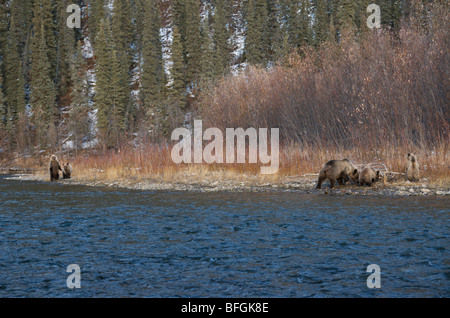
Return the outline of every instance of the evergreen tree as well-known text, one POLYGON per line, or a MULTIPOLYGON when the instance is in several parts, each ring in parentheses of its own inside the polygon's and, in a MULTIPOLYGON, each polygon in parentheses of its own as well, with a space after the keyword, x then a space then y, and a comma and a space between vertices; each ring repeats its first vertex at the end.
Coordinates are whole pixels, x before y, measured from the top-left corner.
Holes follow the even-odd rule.
POLYGON ((246 29, 245 38, 245 50, 246 60, 250 63, 254 63, 259 60, 259 56, 257 48, 257 40, 258 38, 257 29, 255 26, 256 22, 254 16, 254 10, 255 12, 254 4, 254 0, 247 0, 245 8, 244 6, 245 14, 246 29))
POLYGON ((184 50, 184 46, 186 37, 186 10, 185 6, 186 4, 186 0, 172 0, 171 3, 172 22, 174 26, 177 26, 178 31, 180 35, 180 40, 184 50))
POLYGON ((253 64, 267 64, 270 45, 270 37, 268 37, 268 13, 266 0, 248 0, 246 10, 247 28, 245 45, 247 61, 253 64))
POLYGON ((214 78, 215 72, 220 72, 221 75, 224 69, 217 67, 217 61, 215 64, 215 59, 218 57, 215 55, 214 44, 211 34, 210 29, 209 15, 209 11, 207 8, 205 18, 202 22, 201 27, 202 43, 202 47, 201 51, 202 55, 201 66, 201 79, 205 82, 209 82, 214 78))
POLYGON ((283 34, 284 30, 281 26, 280 21, 282 20, 281 5, 280 0, 267 0, 268 18, 268 34, 270 38, 270 49, 269 60, 275 61, 282 57, 283 38, 284 36, 283 34))
POLYGON ((16 103, 17 109, 17 126, 15 130, 16 139, 18 147, 20 152, 24 152, 27 148, 32 146, 30 136, 31 132, 29 130, 29 119, 26 110, 25 87, 26 83, 24 74, 22 64, 19 64, 19 68, 18 72, 19 76, 18 80, 17 99, 16 103))
POLYGON ((3 59, 4 57, 5 52, 5 48, 7 44, 8 34, 8 18, 9 12, 8 8, 4 0, 3 0, 1 1, 0 2, 0 58, 3 59))
POLYGON ((355 4, 355 23, 356 29, 358 32, 363 32, 368 29, 366 24, 367 18, 369 14, 367 12, 367 8, 370 3, 374 2, 370 0, 357 0, 355 4))
POLYGON ((177 26, 173 26, 173 37, 171 48, 171 54, 172 66, 170 71, 171 79, 172 80, 170 93, 172 102, 179 108, 184 108, 186 101, 185 93, 186 89, 185 84, 185 69, 183 59, 181 37, 177 26))
POLYGON ((398 30, 401 17, 401 7, 402 5, 400 0, 381 0, 379 4, 382 9, 381 19, 381 23, 388 26, 392 29, 394 30, 398 30))
POLYGON ((109 62, 109 58, 113 52, 109 42, 112 41, 110 33, 109 24, 103 19, 101 19, 98 28, 98 32, 95 39, 96 53, 96 81, 95 105, 97 108, 97 127, 101 138, 105 146, 109 135, 109 124, 110 120, 109 116, 110 108, 112 103, 108 89, 109 89, 111 72, 109 62))
POLYGON ((89 115, 90 110, 88 92, 89 89, 85 71, 86 65, 82 53, 82 48, 81 41, 78 41, 76 53, 72 56, 72 60, 70 64, 70 71, 72 87, 71 94, 71 102, 69 116, 69 127, 73 142, 76 150, 80 148, 84 137, 89 137, 91 121, 89 115))
MULTIPOLYGON (((215 50, 214 57, 214 64, 215 68, 214 73, 215 76, 220 76, 224 75, 226 71, 229 66, 231 56, 230 55, 230 51, 229 38, 230 36, 228 28, 227 30, 228 18, 227 12, 226 2, 222 1, 216 1, 213 19, 213 41, 215 50)), ((204 41, 206 40, 204 37, 204 41)))
MULTIPOLYGON (((29 52, 24 52, 27 45, 28 33, 27 29, 30 24, 31 11, 29 7, 32 2, 29 0, 24 0, 22 8, 20 1, 14 1, 10 3, 9 10, 9 29, 2 39, 5 46, 2 45, 2 51, 4 79, 4 85, 3 90, 5 94, 6 110, 4 110, 4 114, 6 122, 6 126, 10 137, 10 143, 18 128, 17 122, 18 118, 18 102, 24 94, 19 88, 20 74, 20 70, 25 68, 24 61, 24 57, 29 52)), ((14 146, 11 142, 10 146, 14 146)))
POLYGON ((52 69, 50 61, 48 59, 48 51, 46 43, 45 30, 44 25, 41 20, 36 20, 33 28, 35 41, 39 43, 32 54, 31 80, 30 85, 31 91, 30 100, 33 111, 33 121, 37 129, 37 141, 42 149, 46 148, 49 141, 53 145, 54 140, 47 135, 54 124, 56 109, 55 105, 56 91, 53 81, 51 79, 51 71, 52 69))
POLYGON ((132 47, 134 36, 133 23, 131 15, 131 10, 130 1, 126 0, 114 0, 114 13, 111 20, 112 33, 114 38, 115 44, 117 51, 123 60, 124 66, 130 68, 132 63, 132 53, 133 55, 132 47))
MULTIPOLYGON (((18 72, 17 89, 17 94, 16 98, 17 116, 18 118, 25 117, 26 115, 26 98, 25 93, 26 85, 26 81, 25 79, 26 77, 23 70, 22 64, 19 64, 18 72)), ((25 127, 20 126, 21 130, 25 127)))
POLYGON ((356 27, 356 3, 351 0, 340 0, 340 2, 336 14, 337 21, 336 21, 338 29, 339 34, 342 34, 342 31, 349 28, 355 31, 356 27))
POLYGON ((289 41, 289 33, 288 33, 286 28, 282 28, 281 30, 280 28, 280 37, 281 43, 278 44, 278 51, 274 52, 276 53, 275 57, 276 57, 275 61, 280 61, 281 65, 288 66, 288 59, 289 55, 292 51, 292 48, 289 41))
POLYGON ((330 23, 328 15, 328 9, 327 0, 316 0, 315 5, 315 24, 314 22, 315 44, 317 45, 327 40, 329 36, 329 23, 330 23))
POLYGON ((105 18, 104 0, 90 0, 88 4, 89 11, 88 12, 89 17, 88 20, 88 26, 90 37, 90 39, 94 45, 95 47, 95 42, 97 38, 97 33, 98 35, 100 25, 100 21, 105 18))
POLYGON ((133 64, 133 52, 132 48, 134 43, 134 35, 133 22, 131 16, 131 8, 129 0, 114 0, 114 12, 111 23, 112 32, 114 40, 118 63, 118 67, 116 73, 119 91, 117 92, 118 96, 117 104, 123 105, 124 111, 124 124, 128 127, 133 120, 133 104, 131 98, 131 89, 130 85, 131 81, 131 71, 133 64))
POLYGON ((33 2, 39 0, 22 0, 20 1, 11 1, 9 6, 10 18, 10 27, 8 32, 10 37, 14 42, 18 49, 18 53, 21 58, 24 54, 24 49, 27 43, 28 37, 29 32, 32 27, 33 9, 35 3, 33 2))
POLYGON ((159 33, 160 27, 160 19, 158 7, 156 5, 155 0, 146 0, 144 21, 143 46, 142 52, 143 58, 143 70, 141 86, 141 97, 145 111, 150 117, 153 122, 152 125, 155 126, 158 119, 158 107, 162 100, 162 92, 164 84, 164 80, 162 54, 162 46, 159 33))
POLYGON ((301 44, 300 34, 301 34, 300 24, 300 20, 299 16, 300 6, 298 1, 287 0, 286 7, 285 12, 286 10, 286 23, 287 31, 289 35, 289 41, 290 45, 294 48, 298 48, 301 44))
POLYGON ((336 13, 335 15, 334 13, 330 15, 329 32, 329 37, 328 37, 330 41, 336 41, 337 33, 337 27, 335 22, 336 18, 335 19, 336 13))
POLYGON ((186 34, 185 45, 186 67, 186 77, 187 85, 191 85, 198 80, 200 73, 201 69, 200 65, 201 55, 201 45, 200 22, 200 11, 199 0, 185 0, 186 14, 186 34))
POLYGON ((309 0, 302 0, 301 2, 299 19, 300 17, 299 26, 299 33, 300 31, 299 38, 298 38, 300 46, 312 44, 312 32, 310 20, 311 10, 311 4, 309 0))
POLYGON ((31 51, 39 50, 40 40, 39 36, 36 36, 35 32, 40 32, 41 26, 42 25, 46 43, 47 59, 50 64, 50 76, 53 81, 56 82, 57 70, 57 64, 58 58, 57 58, 56 29, 56 25, 54 17, 54 5, 52 0, 34 0, 33 7, 33 17, 32 21, 33 25, 34 40, 32 44, 31 51))
POLYGON ((97 116, 97 125, 104 147, 111 148, 118 146, 121 140, 121 137, 125 130, 126 122, 126 107, 123 101, 126 97, 124 93, 121 72, 121 67, 118 54, 115 45, 109 21, 102 19, 99 26, 99 30, 96 41, 96 49, 97 53, 96 66, 96 73, 97 77, 95 103, 98 109, 97 116))
POLYGON ((57 76, 57 83, 59 99, 60 101, 65 99, 71 85, 71 81, 70 66, 73 61, 73 57, 75 54, 76 45, 75 38, 75 30, 71 28, 67 27, 67 17, 66 8, 74 1, 70 0, 59 0, 57 7, 57 19, 58 23, 57 30, 58 30, 57 37, 57 49, 58 55, 56 68, 57 76))

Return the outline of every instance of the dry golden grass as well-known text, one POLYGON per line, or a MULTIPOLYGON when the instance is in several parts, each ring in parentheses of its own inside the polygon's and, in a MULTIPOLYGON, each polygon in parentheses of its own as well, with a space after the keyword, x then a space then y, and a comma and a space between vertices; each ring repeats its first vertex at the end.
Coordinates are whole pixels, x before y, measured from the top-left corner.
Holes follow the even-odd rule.
MULTIPOLYGON (((383 165, 390 171, 404 173, 407 161, 406 156, 408 150, 390 149, 351 149, 353 150, 314 148, 291 145, 280 147, 280 165, 278 173, 271 175, 260 175, 260 168, 263 164, 182 164, 178 165, 172 162, 169 148, 156 146, 149 147, 145 150, 135 150, 131 149, 101 154, 94 154, 84 153, 74 157, 58 155, 60 162, 70 162, 74 168, 73 177, 79 180, 112 182, 116 181, 137 182, 145 180, 157 182, 191 184, 199 183, 224 182, 243 183, 247 185, 270 183, 278 183, 290 177, 297 177, 307 175, 314 179, 314 176, 328 160, 348 158, 356 165, 370 164, 368 163, 383 165)), ((450 172, 449 151, 444 148, 430 151, 415 150, 421 169, 421 179, 434 186, 450 187, 450 172)), ((13 166, 32 168, 36 170, 36 174, 46 176, 48 172, 48 160, 46 155, 39 158, 22 158, 15 160, 13 166)), ((405 179, 400 175, 397 180, 405 179)))

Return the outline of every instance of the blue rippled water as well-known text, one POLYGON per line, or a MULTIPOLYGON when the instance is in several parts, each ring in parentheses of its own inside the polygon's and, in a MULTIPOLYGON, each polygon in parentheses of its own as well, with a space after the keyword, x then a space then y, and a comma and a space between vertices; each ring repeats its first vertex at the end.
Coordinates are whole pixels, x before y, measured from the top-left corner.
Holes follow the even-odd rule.
POLYGON ((306 195, 291 193, 208 193, 132 191, 46 183, 15 181, 0 175, 0 297, 450 297, 449 223, 450 199, 443 197, 406 197, 306 195), (368 264, 378 264, 381 270, 381 289, 369 289, 366 284, 368 264), (66 269, 69 264, 78 264, 81 269, 81 289, 69 289, 66 283, 68 276, 66 269))

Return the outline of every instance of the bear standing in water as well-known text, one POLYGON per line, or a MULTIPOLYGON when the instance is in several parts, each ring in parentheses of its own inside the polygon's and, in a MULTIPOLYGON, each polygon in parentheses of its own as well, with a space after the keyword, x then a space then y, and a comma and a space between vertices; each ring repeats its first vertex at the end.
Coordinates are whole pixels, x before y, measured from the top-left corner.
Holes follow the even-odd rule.
POLYGON ((59 170, 63 171, 62 170, 60 164, 56 156, 54 155, 52 155, 50 159, 49 169, 50 173, 50 181, 59 180, 59 170))
POLYGON ((332 189, 337 181, 342 185, 351 178, 354 182, 358 182, 358 171, 354 165, 347 158, 342 160, 331 160, 326 163, 324 167, 320 170, 319 175, 318 182, 316 187, 321 190, 321 184, 327 179, 329 179, 331 184, 330 186, 332 189))
POLYGON ((71 175, 73 171, 72 165, 71 167, 70 163, 65 163, 67 164, 63 164, 63 170, 62 168, 63 174, 63 179, 66 179, 71 178, 71 175))
POLYGON ((407 157, 408 161, 406 172, 406 178, 408 181, 417 182, 419 181, 419 176, 420 172, 419 168, 419 164, 414 153, 408 153, 407 157))

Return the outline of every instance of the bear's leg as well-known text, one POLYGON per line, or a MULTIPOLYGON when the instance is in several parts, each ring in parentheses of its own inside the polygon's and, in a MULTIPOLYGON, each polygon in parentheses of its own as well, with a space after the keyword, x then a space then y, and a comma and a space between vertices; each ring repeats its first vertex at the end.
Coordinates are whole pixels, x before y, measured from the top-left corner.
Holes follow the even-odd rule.
POLYGON ((323 172, 319 173, 319 176, 316 188, 319 189, 321 189, 321 186, 323 182, 325 179, 325 177, 323 173, 321 173, 323 172))
POLYGON ((318 182, 316 187, 317 189, 321 189, 321 185, 324 180, 323 178, 319 177, 318 182))
POLYGON ((333 188, 335 184, 336 180, 337 179, 330 179, 330 188, 333 188))

